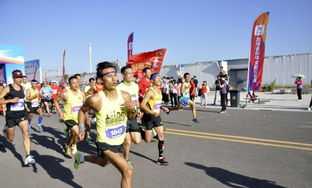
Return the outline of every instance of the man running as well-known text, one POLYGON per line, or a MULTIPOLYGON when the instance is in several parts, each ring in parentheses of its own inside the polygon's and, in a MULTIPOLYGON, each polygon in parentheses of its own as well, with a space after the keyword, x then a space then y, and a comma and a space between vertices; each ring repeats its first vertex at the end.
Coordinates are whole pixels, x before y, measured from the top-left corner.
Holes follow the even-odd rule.
POLYGON ((131 111, 135 111, 134 105, 133 105, 129 94, 121 91, 117 87, 117 69, 115 64, 108 62, 102 62, 97 65, 97 78, 102 78, 103 82, 103 89, 87 99, 83 106, 79 112, 79 117, 80 139, 83 139, 85 131, 84 123, 86 118, 85 113, 92 109, 95 111, 96 115, 97 144, 98 150, 98 156, 90 155, 92 156, 85 156, 78 152, 75 156, 75 168, 77 169, 80 163, 87 161, 103 166, 110 162, 118 169, 121 174, 121 188, 132 188, 132 177, 133 171, 132 169, 122 155, 122 145, 126 137, 127 117, 127 112, 131 111))
POLYGON ((152 72, 150 68, 147 67, 143 69, 143 71, 144 77, 140 80, 138 84, 139 86, 139 98, 140 102, 143 100, 144 96, 151 84, 150 83, 150 79, 152 72))
POLYGON ((192 121, 196 123, 199 123, 198 119, 197 121, 196 112, 195 101, 192 101, 190 98, 190 91, 191 85, 190 80, 191 82, 191 77, 190 73, 186 73, 182 76, 184 77, 184 82, 182 84, 181 91, 182 97, 180 99, 180 103, 182 106, 186 106, 189 105, 192 110, 192 113, 193 117, 192 121))
POLYGON ((154 127, 156 131, 158 136, 158 145, 159 157, 157 161, 160 165, 168 165, 168 163, 165 159, 164 154, 164 144, 165 140, 164 133, 164 128, 162 124, 161 126, 161 122, 160 111, 161 109, 169 113, 169 109, 165 108, 166 107, 161 106, 162 102, 162 95, 160 87, 161 87, 161 78, 158 73, 154 73, 151 77, 152 85, 147 92, 144 97, 142 102, 141 103, 141 108, 144 112, 142 119, 142 123, 145 127, 146 128, 145 133, 145 139, 147 143, 151 142, 153 137, 152 130, 154 127))
POLYGON ((25 95, 22 85, 21 87, 23 75, 20 70, 15 70, 12 72, 13 80, 13 84, 10 84, 1 91, 0 95, 0 99, 2 104, 6 104, 6 110, 7 108, 5 119, 6 117, 6 132, 8 141, 12 144, 14 140, 15 132, 15 126, 19 126, 21 130, 22 134, 25 153, 24 165, 26 166, 30 164, 34 164, 35 160, 31 154, 30 156, 30 148, 31 150, 30 141, 28 127, 27 115, 24 102, 25 95))
POLYGON ((40 94, 37 88, 37 84, 38 84, 37 80, 32 80, 31 83, 31 88, 27 89, 26 92, 26 103, 29 111, 28 116, 29 130, 30 132, 31 128, 32 114, 36 114, 40 115, 38 116, 37 125, 40 132, 42 132, 43 119, 42 114, 43 116, 42 110, 40 107, 40 94))
POLYGON ((71 158, 77 151, 77 145, 79 137, 78 117, 78 113, 84 101, 84 96, 83 92, 80 91, 80 87, 78 79, 74 76, 71 76, 68 81, 69 83, 69 87, 61 97, 61 100, 65 101, 64 102, 64 114, 63 112, 58 110, 60 114, 60 117, 62 117, 69 133, 68 136, 67 142, 64 148, 65 148, 65 154, 66 156, 71 158))
POLYGON ((131 67, 127 66, 123 66, 125 67, 122 67, 121 72, 123 76, 123 81, 118 85, 118 89, 125 92, 129 93, 131 97, 131 99, 137 110, 137 112, 128 115, 127 127, 127 131, 126 138, 123 145, 124 147, 124 156, 127 161, 131 166, 131 162, 129 160, 129 155, 131 144, 132 142, 136 144, 140 143, 141 141, 141 135, 139 126, 137 120, 137 115, 139 112, 139 88, 137 84, 134 81, 133 73, 131 67))
POLYGON ((94 78, 92 76, 89 80, 89 83, 86 87, 85 85, 84 92, 86 96, 89 96, 93 94, 93 90, 94 90, 96 86, 96 82, 94 78))

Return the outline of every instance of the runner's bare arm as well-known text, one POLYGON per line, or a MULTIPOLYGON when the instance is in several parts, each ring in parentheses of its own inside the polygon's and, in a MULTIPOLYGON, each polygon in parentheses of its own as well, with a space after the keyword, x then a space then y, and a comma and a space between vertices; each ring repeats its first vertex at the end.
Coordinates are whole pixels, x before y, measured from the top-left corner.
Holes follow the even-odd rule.
POLYGON ((169 108, 168 108, 164 106, 159 107, 162 109, 160 110, 166 111, 164 112, 168 113, 170 112, 169 108))
POLYGON ((122 95, 124 100, 124 105, 127 111, 127 115, 129 119, 130 118, 132 119, 136 117, 137 112, 135 104, 132 100, 130 94, 127 92, 122 91, 122 95))
POLYGON ((91 109, 96 110, 94 111, 98 112, 100 111, 102 106, 101 102, 101 98, 97 95, 93 95, 93 96, 88 97, 81 108, 80 109, 78 115, 79 132, 79 139, 82 140, 84 139, 85 135, 85 125, 84 125, 86 121, 87 115, 86 117, 87 112, 91 109))
POLYGON ((64 118, 64 115, 59 104, 59 101, 58 100, 54 100, 54 102, 55 108, 61 120, 62 119, 64 118))

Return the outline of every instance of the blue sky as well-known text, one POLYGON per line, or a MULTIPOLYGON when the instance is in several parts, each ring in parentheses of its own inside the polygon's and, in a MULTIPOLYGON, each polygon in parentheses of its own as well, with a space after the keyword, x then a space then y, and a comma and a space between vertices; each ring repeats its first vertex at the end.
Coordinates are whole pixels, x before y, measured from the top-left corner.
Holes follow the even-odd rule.
POLYGON ((160 0, 156 1, 148 0, 0 0, 0 45, 12 45, 22 48, 26 60, 40 59, 44 69, 56 69, 60 66, 62 50, 67 48, 66 71, 71 73, 88 71, 88 44, 92 42, 93 50, 93 59, 95 63, 104 60, 119 60, 124 63, 127 57, 126 43, 129 33, 134 32, 134 53, 162 48, 168 48, 168 53, 165 60, 165 64, 189 63, 205 60, 213 60, 248 57, 250 46, 250 38, 253 21, 261 12, 270 11, 270 18, 266 48, 266 55, 278 55, 295 53, 312 52, 312 1, 308 0, 160 0))

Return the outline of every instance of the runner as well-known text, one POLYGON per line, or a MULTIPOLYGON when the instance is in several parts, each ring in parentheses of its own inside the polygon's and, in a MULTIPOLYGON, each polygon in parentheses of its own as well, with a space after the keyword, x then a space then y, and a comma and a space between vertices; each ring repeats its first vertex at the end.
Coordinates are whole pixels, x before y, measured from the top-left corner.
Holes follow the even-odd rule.
POLYGON ((52 101, 52 90, 50 86, 49 86, 47 81, 44 81, 43 85, 40 91, 41 96, 42 100, 43 106, 44 107, 46 112, 47 112, 48 116, 51 116, 50 108, 49 106, 52 101))
MULTIPOLYGON (((139 102, 141 103, 143 99, 151 84, 150 78, 152 73, 151 69, 147 67, 146 66, 143 70, 143 75, 144 77, 140 79, 139 83, 138 81, 139 89, 139 102)), ((157 134, 155 130, 153 129, 152 128, 153 136, 156 140, 157 138, 157 134)), ((144 140, 145 134, 145 132, 142 128, 141 131, 141 135, 144 140)), ((142 111, 139 115, 139 119, 142 119, 143 115, 143 113, 142 111)))
POLYGON ((154 73, 151 77, 152 85, 149 89, 144 97, 142 102, 141 104, 141 108, 144 112, 144 114, 142 118, 142 123, 145 127, 146 128, 145 133, 145 141, 149 143, 151 142, 153 137, 152 130, 154 127, 156 131, 158 136, 158 145, 159 157, 157 161, 158 164, 163 165, 168 165, 168 163, 163 155, 164 151, 164 144, 165 140, 164 133, 164 128, 161 124, 160 110, 162 109, 168 113, 169 109, 165 107, 161 106, 162 102, 162 95, 160 87, 161 87, 161 78, 158 73, 154 73))
MULTIPOLYGON (((5 146, 2 139, 3 139, 5 138, 1 135, 1 131, 0 133, 0 151, 2 152, 6 152, 5 146)), ((5 116, 5 109, 6 111, 5 107, 5 104, 0 104, 0 114, 4 116, 5 116)), ((0 94, 1 92, 5 87, 3 83, 1 81, 0 84, 0 94)), ((5 132, 4 128, 3 131, 5 132)))
POLYGON ((39 132, 42 132, 43 119, 42 114, 43 116, 42 110, 40 107, 40 96, 39 92, 37 88, 38 81, 36 80, 32 80, 31 83, 31 88, 27 89, 26 94, 26 102, 28 109, 29 112, 28 115, 29 131, 31 132, 31 126, 32 114, 39 114, 37 122, 37 125, 39 132))
MULTIPOLYGON (((87 113, 86 124, 85 122, 86 128, 86 133, 85 140, 89 143, 91 143, 90 130, 91 132, 92 125, 95 125, 95 114, 93 110, 91 110, 87 113)), ((92 77, 90 78, 89 79, 89 83, 86 87, 85 85, 84 91, 86 98, 93 95, 95 93, 96 89, 96 82, 94 78, 92 77)))
POLYGON ((25 107, 24 100, 25 96, 23 88, 21 85, 23 76, 22 72, 19 70, 14 70, 12 73, 13 79, 13 83, 3 89, 0 94, 0 99, 2 104, 6 104, 6 128, 7 126, 6 132, 9 143, 13 144, 15 133, 15 126, 19 126, 21 130, 23 137, 23 141, 25 153, 24 165, 34 164, 35 160, 31 154, 30 156, 30 140, 28 130, 28 126, 27 115, 25 107))
POLYGON ((78 152, 75 156, 75 161, 74 165, 76 169, 78 168, 80 163, 86 161, 103 166, 110 162, 118 169, 121 174, 121 188, 132 188, 132 178, 133 170, 122 156, 122 145, 126 136, 127 112, 135 110, 134 106, 128 93, 123 92, 116 88, 117 84, 117 69, 115 64, 108 62, 102 62, 97 65, 97 78, 103 78, 103 90, 88 98, 79 112, 79 117, 80 139, 83 139, 85 126, 84 125, 86 117, 85 113, 92 109, 96 112, 96 117, 97 121, 96 125, 98 154, 97 156, 93 155, 85 156, 78 152))
POLYGON ((139 144, 141 141, 141 135, 139 126, 137 120, 137 115, 139 112, 139 104, 138 100, 139 96, 139 90, 138 86, 134 81, 133 73, 131 67, 127 66, 123 67, 122 66, 121 72, 123 76, 123 81, 118 85, 118 89, 122 91, 130 93, 131 99, 137 110, 137 112, 132 114, 128 114, 129 118, 127 122, 127 131, 126 138, 123 145, 124 149, 124 156, 130 165, 132 165, 130 161, 129 160, 129 154, 132 141, 135 144, 139 144))
POLYGON ((57 81, 53 80, 51 81, 52 97, 51 96, 52 101, 51 99, 52 107, 51 109, 53 114, 54 113, 56 112, 56 108, 57 108, 55 104, 55 101, 58 100, 59 92, 60 88, 57 83, 57 81))
POLYGON ((191 82, 190 84, 191 77, 190 73, 186 73, 182 76, 184 77, 184 82, 182 83, 181 92, 182 96, 179 101, 182 106, 186 106, 189 105, 192 110, 192 113, 193 117, 192 121, 196 123, 200 123, 199 122, 196 117, 196 112, 195 101, 190 100, 190 94, 191 82))
POLYGON ((89 83, 86 87, 85 85, 84 92, 86 96, 86 97, 91 95, 93 94, 93 90, 94 90, 96 86, 96 82, 94 78, 91 77, 89 80, 89 83))
POLYGON ((79 110, 83 103, 84 99, 84 94, 80 91, 80 87, 79 82, 77 78, 73 76, 71 76, 68 81, 69 83, 69 89, 65 91, 65 93, 61 96, 61 100, 65 101, 64 102, 64 114, 63 112, 58 110, 67 128, 68 134, 67 142, 64 148, 65 148, 65 154, 66 156, 71 158, 77 151, 77 145, 79 133, 78 120, 78 114, 79 110))
POLYGON ((139 101, 141 102, 143 100, 144 96, 151 84, 150 83, 150 78, 152 73, 150 68, 147 67, 143 69, 143 71, 144 77, 140 80, 138 84, 139 86, 139 101))

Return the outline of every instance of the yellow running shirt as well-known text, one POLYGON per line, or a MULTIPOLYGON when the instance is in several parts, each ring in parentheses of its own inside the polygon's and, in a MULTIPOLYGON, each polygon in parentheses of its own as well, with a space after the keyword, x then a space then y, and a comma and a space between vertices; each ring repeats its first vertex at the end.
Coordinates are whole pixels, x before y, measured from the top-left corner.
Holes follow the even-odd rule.
POLYGON ((137 84, 134 82, 126 83, 128 82, 122 82, 118 85, 118 89, 120 89, 122 91, 129 93, 131 97, 131 100, 136 103, 138 101, 139 95, 139 89, 138 84, 137 84))
POLYGON ((97 141, 101 143, 105 143, 111 145, 119 145, 123 144, 126 134, 127 117, 127 113, 122 107, 124 103, 124 100, 121 92, 118 88, 117 91, 117 95, 118 95, 116 100, 109 100, 105 95, 103 91, 98 92, 101 98, 101 100, 102 106, 99 112, 96 112, 96 121, 97 137, 97 141))
POLYGON ((147 102, 147 103, 152 111, 156 112, 160 112, 160 108, 162 103, 162 95, 160 91, 156 91, 154 88, 150 87, 149 90, 150 91, 154 92, 153 93, 153 94, 152 98, 148 101, 147 102))
POLYGON ((39 91, 35 88, 34 90, 31 86, 31 88, 27 89, 26 93, 28 94, 25 96, 30 95, 30 98, 32 98, 36 96, 37 97, 31 100, 28 100, 26 96, 26 101, 31 103, 31 107, 36 108, 37 106, 38 108, 40 103, 39 98, 39 91))
POLYGON ((74 93, 71 89, 67 89, 65 94, 66 96, 66 100, 64 104, 64 120, 73 120, 78 123, 78 113, 80 109, 83 104, 84 98, 83 93, 80 91, 79 91, 76 93, 74 93))
POLYGON ((182 96, 187 97, 189 97, 190 93, 190 86, 191 88, 190 82, 184 82, 182 85, 182 96))

